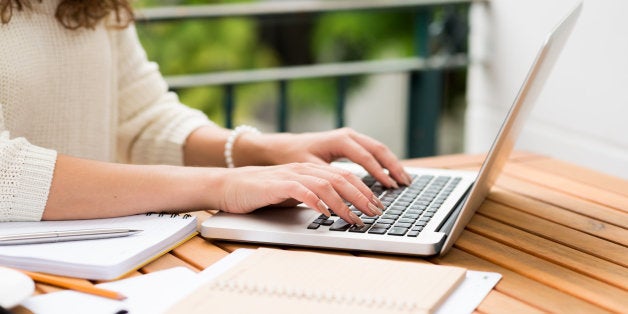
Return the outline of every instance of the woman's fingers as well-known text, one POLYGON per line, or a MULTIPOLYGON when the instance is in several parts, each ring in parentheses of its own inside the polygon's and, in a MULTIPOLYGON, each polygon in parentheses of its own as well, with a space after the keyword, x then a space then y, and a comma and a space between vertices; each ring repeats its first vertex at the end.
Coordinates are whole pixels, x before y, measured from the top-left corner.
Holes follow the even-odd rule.
POLYGON ((296 179, 302 183, 320 197, 324 203, 334 210, 334 212, 347 221, 354 223, 361 224, 362 222, 348 207, 345 200, 352 204, 359 210, 371 217, 382 214, 383 205, 366 185, 351 172, 326 165, 300 164, 292 164, 293 171, 302 175, 296 179))
POLYGON ((393 153, 383 144, 373 139, 349 129, 343 129, 346 135, 342 137, 336 149, 339 150, 338 154, 346 157, 365 168, 374 177, 385 186, 391 188, 398 188, 397 182, 406 185, 410 184, 411 180, 393 153))
POLYGON ((378 162, 382 166, 388 170, 390 174, 396 181, 405 185, 410 185, 412 180, 409 174, 406 172, 394 153, 388 149, 386 145, 372 138, 356 132, 350 132, 350 136, 370 153, 378 162))
POLYGON ((332 215, 331 214, 328 208, 322 200, 318 197, 319 196, 301 183, 296 181, 285 181, 284 184, 284 189, 287 193, 281 198, 286 199, 295 199, 305 204, 311 208, 315 210, 328 217, 332 215))

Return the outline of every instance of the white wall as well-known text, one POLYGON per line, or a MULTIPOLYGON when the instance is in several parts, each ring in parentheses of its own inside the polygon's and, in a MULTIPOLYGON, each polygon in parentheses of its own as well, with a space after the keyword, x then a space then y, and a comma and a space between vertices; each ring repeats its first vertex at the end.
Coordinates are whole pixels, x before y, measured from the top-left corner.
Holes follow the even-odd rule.
MULTIPOLYGON (((586 0, 584 4, 583 12, 539 99, 518 141, 517 148, 544 154, 628 179, 628 0, 586 0)), ((472 64, 469 73, 469 84, 465 147, 466 152, 482 152, 487 151, 507 109, 511 104, 545 36, 574 5, 576 0, 492 0, 488 5, 476 4, 471 11, 471 46, 472 64)))

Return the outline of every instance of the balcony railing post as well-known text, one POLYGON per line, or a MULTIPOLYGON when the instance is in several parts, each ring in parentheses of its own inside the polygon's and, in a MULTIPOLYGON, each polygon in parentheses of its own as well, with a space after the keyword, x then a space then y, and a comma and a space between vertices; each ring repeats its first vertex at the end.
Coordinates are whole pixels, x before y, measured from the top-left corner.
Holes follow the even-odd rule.
POLYGON ((288 132, 288 108, 287 81, 281 80, 279 83, 279 105, 277 115, 278 113, 278 132, 288 132))
POLYGON ((345 113, 346 99, 347 85, 348 77, 344 76, 341 76, 337 78, 336 84, 337 82, 336 111, 336 127, 339 128, 344 127, 345 123, 345 113))
POLYGON ((225 112, 225 126, 228 128, 233 128, 234 126, 233 120, 235 108, 234 103, 234 86, 231 84, 226 84, 223 88, 223 104, 225 112))
MULTIPOLYGON (((407 150, 407 157, 413 157, 430 156, 436 154, 438 120, 442 101, 443 75, 442 70, 436 70, 428 69, 416 72, 411 72, 409 86, 407 150)), ((415 42, 417 54, 420 57, 426 58, 430 57, 430 44, 431 40, 429 31, 429 27, 432 19, 433 12, 433 8, 419 8, 417 12, 415 23, 415 42)))

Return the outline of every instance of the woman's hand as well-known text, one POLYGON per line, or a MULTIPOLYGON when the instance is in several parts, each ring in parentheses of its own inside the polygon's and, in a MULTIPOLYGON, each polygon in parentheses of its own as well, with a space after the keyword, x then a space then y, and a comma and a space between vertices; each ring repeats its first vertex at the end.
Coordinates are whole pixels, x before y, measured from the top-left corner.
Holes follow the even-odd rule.
POLYGON ((341 158, 346 158, 362 166, 374 177, 386 187, 395 188, 400 184, 407 185, 411 184, 411 178, 404 170, 396 156, 383 144, 365 135, 359 133, 349 128, 343 128, 330 131, 311 133, 293 134, 287 133, 258 135, 254 134, 244 134, 234 147, 234 157, 237 165, 238 159, 244 164, 273 165, 297 162, 306 162, 318 164, 326 164, 341 158))
POLYGON ((326 165, 310 163, 292 163, 284 165, 257 167, 243 167, 231 169, 212 168, 217 183, 211 185, 217 188, 212 196, 214 206, 226 212, 239 213, 247 213, 259 208, 271 205, 296 205, 299 201, 329 217, 328 206, 339 216, 349 223, 363 225, 362 220, 350 211, 344 200, 348 201, 361 211, 370 216, 382 215, 383 205, 366 185, 349 171, 326 165))

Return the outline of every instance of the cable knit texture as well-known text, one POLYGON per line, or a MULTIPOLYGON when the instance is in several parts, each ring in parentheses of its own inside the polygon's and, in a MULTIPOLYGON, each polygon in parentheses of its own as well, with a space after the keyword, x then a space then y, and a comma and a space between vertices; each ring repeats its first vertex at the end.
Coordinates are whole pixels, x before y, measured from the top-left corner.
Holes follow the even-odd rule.
POLYGON ((183 144, 190 133, 201 126, 211 124, 204 114, 180 104, 176 95, 170 92, 156 65, 148 61, 133 26, 121 30, 101 25, 94 30, 66 30, 53 16, 59 0, 33 2, 33 10, 15 11, 10 23, 0 25, 0 221, 40 220, 46 203, 54 171, 57 153, 103 161, 143 164, 167 164, 180 165, 183 161, 183 144))

